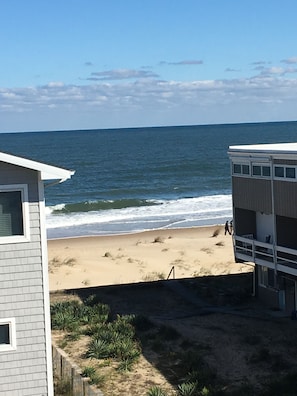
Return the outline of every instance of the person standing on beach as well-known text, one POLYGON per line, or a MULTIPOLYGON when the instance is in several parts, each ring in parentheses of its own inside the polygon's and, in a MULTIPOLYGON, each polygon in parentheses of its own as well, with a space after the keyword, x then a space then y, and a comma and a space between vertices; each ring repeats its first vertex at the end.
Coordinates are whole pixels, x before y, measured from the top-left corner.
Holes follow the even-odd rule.
POLYGON ((226 221, 225 226, 225 236, 227 232, 228 233, 230 234, 228 235, 231 235, 230 228, 229 230, 229 225, 228 221, 226 221))
POLYGON ((232 235, 233 229, 233 220, 231 220, 229 224, 230 225, 229 230, 230 230, 230 234, 232 235))

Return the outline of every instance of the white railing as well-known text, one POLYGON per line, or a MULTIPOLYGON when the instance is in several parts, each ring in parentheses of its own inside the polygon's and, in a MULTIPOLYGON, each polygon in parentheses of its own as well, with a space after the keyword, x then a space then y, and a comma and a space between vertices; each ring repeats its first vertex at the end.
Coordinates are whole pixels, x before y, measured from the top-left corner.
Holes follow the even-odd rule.
POLYGON ((283 271, 289 268, 292 269, 285 272, 294 273, 297 271, 297 249, 292 249, 261 242, 251 238, 251 235, 239 236, 234 235, 234 245, 235 253, 236 257, 244 261, 248 261, 253 262, 257 264, 267 265, 269 267, 275 268, 283 271))

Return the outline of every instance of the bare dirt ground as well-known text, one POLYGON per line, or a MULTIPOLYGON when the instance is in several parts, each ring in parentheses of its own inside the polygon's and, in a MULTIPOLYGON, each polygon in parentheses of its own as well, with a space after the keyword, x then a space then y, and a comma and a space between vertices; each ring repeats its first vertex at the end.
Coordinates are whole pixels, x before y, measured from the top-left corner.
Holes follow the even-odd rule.
MULTIPOLYGON (((102 368, 108 379, 102 384, 101 388, 105 395, 145 396, 152 386, 157 385, 166 390, 168 395, 176 395, 177 383, 178 362, 179 356, 185 348, 199 350, 203 360, 215 378, 216 390, 213 395, 275 395, 267 390, 273 380, 297 371, 296 353, 297 349, 296 337, 297 321, 291 319, 289 315, 284 315, 261 305, 251 295, 252 273, 247 274, 205 277, 187 279, 152 282, 137 284, 78 289, 51 294, 51 302, 59 301, 66 296, 77 296, 84 299, 87 295, 96 294, 102 302, 109 305, 113 314, 132 314, 146 316, 159 326, 165 325, 175 328, 182 337, 177 340, 162 340, 166 347, 153 348, 143 347, 143 355, 139 362, 131 372, 111 375, 108 368, 102 368)), ((68 345, 64 350, 81 366, 85 366, 87 362, 83 358, 83 348, 89 340, 85 339, 68 345)), ((53 331, 53 337, 57 343, 62 335, 53 331)), ((291 395, 295 393, 278 393, 291 395)))

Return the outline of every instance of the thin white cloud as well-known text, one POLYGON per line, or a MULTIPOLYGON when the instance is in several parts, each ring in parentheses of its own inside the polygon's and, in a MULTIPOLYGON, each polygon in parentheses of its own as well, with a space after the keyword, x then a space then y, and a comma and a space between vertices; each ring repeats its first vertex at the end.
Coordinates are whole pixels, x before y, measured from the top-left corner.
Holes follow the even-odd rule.
POLYGON ((236 69, 230 68, 229 67, 225 69, 225 72, 240 72, 241 70, 240 69, 236 69))
POLYGON ((282 63, 289 64, 297 64, 297 57, 292 57, 290 58, 289 58, 281 60, 282 63))
POLYGON ((251 63, 252 65, 259 66, 264 66, 271 63, 271 62, 260 60, 261 61, 256 61, 251 63))
POLYGON ((92 81, 101 81, 124 80, 134 79, 145 78, 155 78, 159 77, 157 74, 147 70, 124 69, 117 69, 113 70, 109 70, 100 72, 95 72, 91 73, 91 76, 87 78, 87 80, 92 81))
POLYGON ((258 67, 254 69, 256 70, 260 70, 260 74, 259 76, 267 77, 272 76, 284 76, 288 74, 292 74, 297 73, 297 68, 290 67, 286 68, 280 67, 272 67, 268 68, 262 67, 258 67))
POLYGON ((174 62, 162 61, 161 60, 160 65, 170 65, 177 66, 194 65, 202 65, 204 62, 201 60, 181 60, 183 61, 174 62))

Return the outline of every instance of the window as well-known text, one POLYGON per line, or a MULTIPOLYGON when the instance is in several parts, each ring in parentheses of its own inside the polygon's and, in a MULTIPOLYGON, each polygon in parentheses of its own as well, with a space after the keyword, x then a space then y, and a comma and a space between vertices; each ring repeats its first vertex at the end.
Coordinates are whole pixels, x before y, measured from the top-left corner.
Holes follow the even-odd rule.
POLYGON ((242 167, 242 174, 249 175, 249 165, 247 165, 243 164, 242 167))
POLYGON ((233 174, 244 175, 249 175, 250 173, 250 168, 249 164, 242 164, 234 163, 233 166, 233 174))
POLYGON ((275 177, 279 177, 283 178, 284 176, 284 167, 276 166, 275 169, 275 177))
POLYGON ((271 173, 270 171, 270 167, 268 166, 263 166, 262 169, 262 175, 265 177, 270 177, 271 173))
POLYGON ((295 166, 285 166, 279 165, 274 167, 274 174, 275 178, 278 178, 287 179, 290 181, 296 181, 296 171, 297 167, 295 166))
POLYGON ((15 320, 14 318, 10 318, 8 319, 0 319, 0 352, 8 351, 17 349, 16 348, 16 335, 15 324, 15 320))
POLYGON ((253 164, 252 167, 252 176, 269 177, 270 177, 271 173, 270 172, 270 166, 258 164, 253 164))
POLYGON ((28 200, 27 185, 18 185, 16 186, 0 186, 0 243, 18 242, 22 242, 29 239, 29 231, 28 200))
POLYGON ((241 165, 239 164, 234 164, 233 167, 233 173, 236 174, 241 174, 241 165))
POLYGON ((253 165, 253 175, 257 175, 261 176, 261 166, 257 165, 253 165))
POLYGON ((288 178, 293 178, 294 180, 295 176, 295 168, 290 167, 286 167, 285 169, 286 173, 285 177, 288 178))

